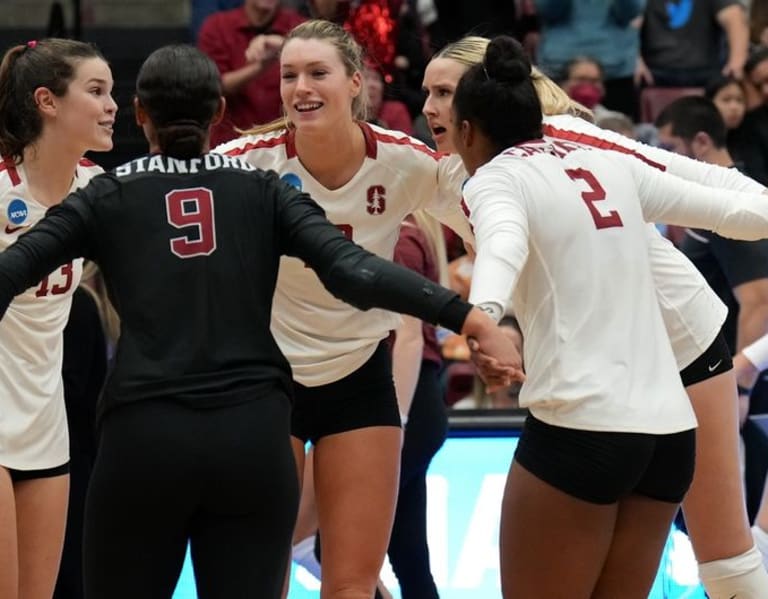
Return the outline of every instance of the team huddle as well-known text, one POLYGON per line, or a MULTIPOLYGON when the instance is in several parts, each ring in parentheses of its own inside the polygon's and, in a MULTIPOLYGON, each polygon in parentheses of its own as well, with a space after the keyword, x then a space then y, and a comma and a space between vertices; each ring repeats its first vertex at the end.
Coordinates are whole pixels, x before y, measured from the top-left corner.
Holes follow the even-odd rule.
POLYGON ((91 45, 52 38, 9 49, 0 68, 0 341, 0 562, 0 596, 18 599, 51 597, 57 574, 67 510, 69 449, 62 377, 62 334, 84 259, 98 266, 120 322, 120 336, 98 409, 99 444, 83 518, 82 587, 86 599, 171 598, 189 545, 199 598, 284 598, 306 461, 310 459, 322 553, 321 598, 371 599, 388 551, 404 597, 437 597, 429 571, 424 498, 409 516, 413 557, 402 559, 397 541, 406 509, 399 501, 405 394, 417 393, 418 368, 409 389, 386 339, 404 314, 467 335, 473 361, 490 389, 523 381, 520 402, 529 412, 504 490, 499 547, 502 597, 642 598, 650 591, 671 522, 682 503, 706 591, 711 598, 767 598, 768 576, 748 525, 739 474, 736 386, 730 354, 720 332, 727 310, 690 263, 658 232, 653 222, 690 226, 742 240, 768 239, 768 203, 763 186, 732 170, 696 162, 601 130, 588 121, 590 115, 535 69, 512 38, 463 38, 437 53, 424 72, 425 111, 438 151, 402 133, 364 122, 363 51, 344 29, 327 21, 311 20, 290 30, 279 54, 284 118, 211 149, 210 134, 226 108, 217 67, 190 45, 164 46, 147 57, 137 77, 134 110, 150 152, 107 173, 82 158, 86 151, 109 151, 116 109, 108 63, 91 45), (403 228, 415 226, 409 215, 425 213, 454 230, 476 254, 469 302, 434 279, 392 261, 403 228), (525 357, 496 324, 512 309, 525 338, 525 357), (426 568, 420 589, 405 582, 413 564, 426 568), (724 435, 716 454, 697 454, 697 445, 724 435), (723 534, 705 533, 712 521, 723 534))

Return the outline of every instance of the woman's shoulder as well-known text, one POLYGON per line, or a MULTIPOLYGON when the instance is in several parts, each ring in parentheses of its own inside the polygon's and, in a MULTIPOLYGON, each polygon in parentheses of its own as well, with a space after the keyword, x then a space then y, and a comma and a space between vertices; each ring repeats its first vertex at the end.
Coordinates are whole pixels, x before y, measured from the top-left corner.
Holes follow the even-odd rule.
POLYGON ((285 146, 290 142, 289 130, 282 128, 266 132, 244 134, 239 137, 219 145, 211 151, 213 152, 233 156, 243 156, 259 150, 268 150, 285 146))

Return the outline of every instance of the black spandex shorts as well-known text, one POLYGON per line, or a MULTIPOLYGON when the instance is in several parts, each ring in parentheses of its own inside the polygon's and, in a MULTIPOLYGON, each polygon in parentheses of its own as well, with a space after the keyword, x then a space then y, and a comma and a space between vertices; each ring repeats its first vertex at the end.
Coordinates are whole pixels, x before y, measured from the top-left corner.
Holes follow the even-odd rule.
POLYGON ((693 478, 695 446, 695 429, 664 435, 585 431, 550 425, 528 415, 515 455, 517 462, 538 478, 570 495, 595 504, 611 504, 631 494, 643 495, 663 502, 680 503, 687 491, 693 478))
POLYGON ((356 371, 338 381, 317 387, 307 387, 294 382, 294 403, 292 417, 292 435, 304 441, 315 442, 324 436, 374 426, 400 426, 399 412, 392 375, 391 361, 387 344, 382 341, 368 361, 356 371))
POLYGON ((13 482, 44 478, 49 478, 68 474, 70 470, 70 464, 68 460, 66 463, 56 467, 44 469, 30 470, 20 470, 8 468, 8 471, 13 482))
POLYGON ((721 331, 710 346, 696 359, 684 369, 680 373, 683 384, 686 387, 713 377, 732 369, 733 365, 729 348, 721 331))

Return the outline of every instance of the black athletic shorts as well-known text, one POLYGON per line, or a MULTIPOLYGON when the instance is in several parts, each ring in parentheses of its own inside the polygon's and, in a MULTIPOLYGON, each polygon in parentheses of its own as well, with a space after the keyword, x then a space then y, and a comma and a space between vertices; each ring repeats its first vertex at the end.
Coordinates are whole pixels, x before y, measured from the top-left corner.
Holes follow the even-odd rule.
POLYGON ((703 353, 684 369, 680 373, 683 385, 686 387, 708 379, 733 369, 731 354, 722 331, 721 331, 712 343, 703 353))
POLYGON ((673 503, 681 502, 692 481, 694 469, 695 443, 695 429, 664 435, 585 431, 550 425, 528 415, 515 455, 517 462, 538 478, 570 495, 595 504, 611 504, 631 494, 643 495, 656 500, 673 503))
POLYGON ((400 417, 392 375, 392 368, 388 345, 382 341, 368 361, 356 371, 335 382, 315 387, 306 387, 294 381, 294 403, 292 417, 292 435, 304 441, 315 442, 324 436, 374 426, 400 426, 400 417))
POLYGON ((70 462, 69 461, 59 466, 50 468, 33 470, 20 470, 8 468, 11 480, 15 482, 26 480, 45 478, 50 478, 63 475, 68 474, 70 470, 70 462))

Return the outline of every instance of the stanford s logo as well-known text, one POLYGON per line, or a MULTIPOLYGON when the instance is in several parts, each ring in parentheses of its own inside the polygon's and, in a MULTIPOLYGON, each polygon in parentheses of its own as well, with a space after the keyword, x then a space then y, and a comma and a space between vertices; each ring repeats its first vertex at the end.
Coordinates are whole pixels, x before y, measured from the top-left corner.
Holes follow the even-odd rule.
POLYGON ((367 193, 367 212, 372 215, 378 215, 383 213, 386 208, 386 199, 385 197, 386 191, 384 187, 380 185, 375 185, 368 188, 367 193))

